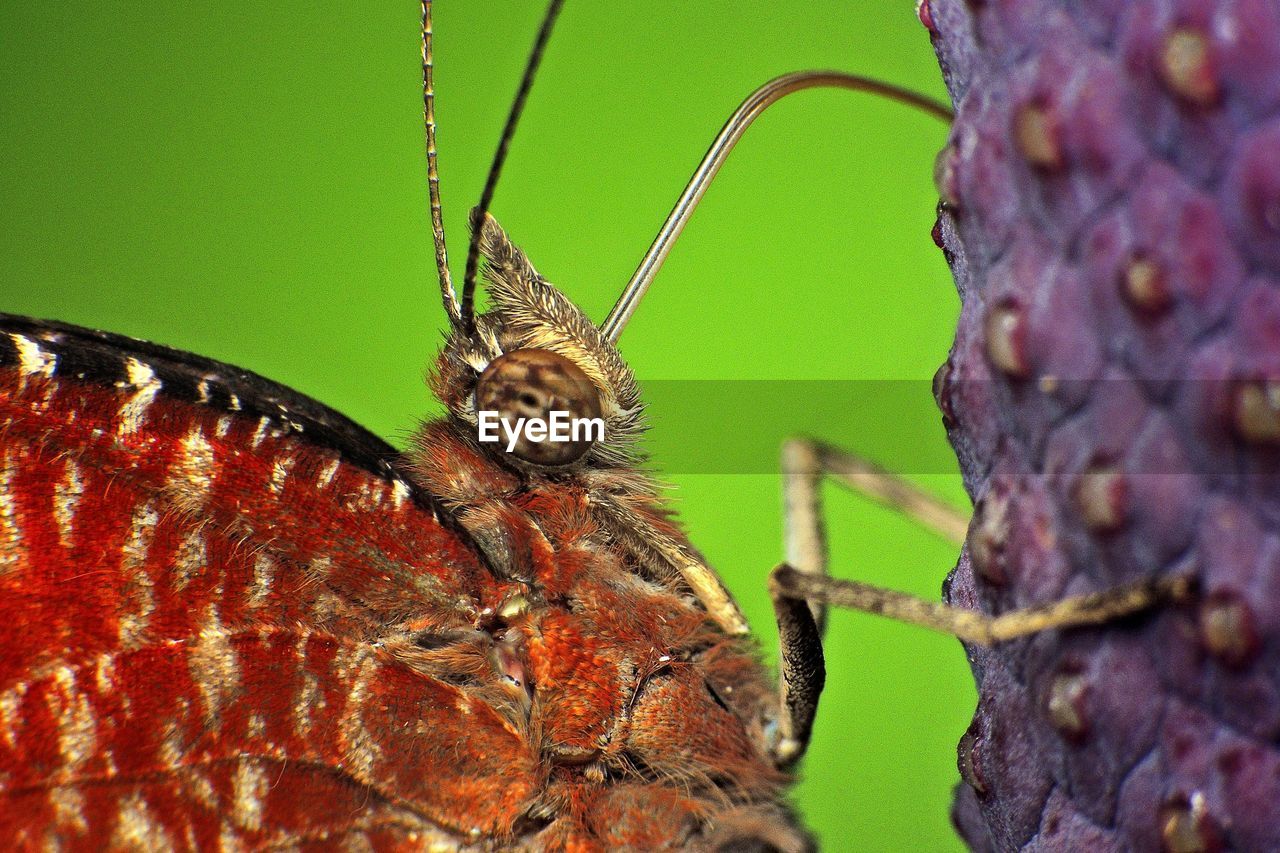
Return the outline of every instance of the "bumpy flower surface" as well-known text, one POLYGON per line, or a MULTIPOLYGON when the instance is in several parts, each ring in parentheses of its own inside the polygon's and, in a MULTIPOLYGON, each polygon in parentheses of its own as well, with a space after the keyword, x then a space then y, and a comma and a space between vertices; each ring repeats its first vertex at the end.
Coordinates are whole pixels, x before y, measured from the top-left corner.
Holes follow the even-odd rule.
POLYGON ((964 303, 955 344, 935 388, 976 509, 968 544, 945 589, 950 602, 997 613, 1166 573, 1185 573, 1199 582, 1195 600, 1094 629, 1049 632, 989 649, 969 649, 981 699, 961 745, 955 824, 975 850, 1280 850, 1280 3, 1270 0, 928 0, 922 11, 958 112, 937 169, 942 204, 939 231, 964 303))

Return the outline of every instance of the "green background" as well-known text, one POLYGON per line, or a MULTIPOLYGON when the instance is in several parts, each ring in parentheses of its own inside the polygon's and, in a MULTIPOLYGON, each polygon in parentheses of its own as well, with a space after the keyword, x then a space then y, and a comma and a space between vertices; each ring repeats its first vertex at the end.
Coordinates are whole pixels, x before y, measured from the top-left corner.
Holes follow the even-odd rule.
MULTIPOLYGON (((420 382, 442 328, 427 225, 415 3, 6 3, 0 21, 0 308, 128 333, 237 363, 312 394, 396 442, 436 409, 420 382)), ((811 424, 802 406, 719 411, 655 410, 654 461, 678 454, 696 416, 702 429, 695 456, 761 419, 780 436, 800 428, 897 467, 959 506, 968 506, 952 467, 911 464, 913 458, 950 459, 927 382, 946 354, 959 306, 944 263, 928 236, 936 197, 929 174, 946 129, 933 120, 867 96, 818 91, 791 96, 759 121, 722 172, 622 341, 624 353, 643 379, 898 380, 899 405, 870 422, 811 424)), ((497 195, 495 214, 541 270, 597 319, 603 318, 722 120, 747 92, 776 73, 807 67, 841 67, 944 97, 936 62, 910 0, 763 4, 570 2, 562 16, 497 195)), ((974 691, 961 648, 953 640, 857 614, 835 614, 828 637, 828 688, 796 800, 828 849, 939 850, 959 847, 946 818, 955 772, 954 748, 974 706, 974 691)), ((465 253, 464 211, 474 202, 541 11, 541 3, 442 3, 436 13, 441 175, 456 276, 465 253)), ((776 452, 772 445, 734 475, 667 471, 683 520, 742 602, 769 655, 776 643, 763 581, 781 555, 776 452)), ((827 495, 835 572, 935 597, 957 550, 882 509, 833 488, 827 495)), ((816 402, 834 385, 810 382, 816 402)))

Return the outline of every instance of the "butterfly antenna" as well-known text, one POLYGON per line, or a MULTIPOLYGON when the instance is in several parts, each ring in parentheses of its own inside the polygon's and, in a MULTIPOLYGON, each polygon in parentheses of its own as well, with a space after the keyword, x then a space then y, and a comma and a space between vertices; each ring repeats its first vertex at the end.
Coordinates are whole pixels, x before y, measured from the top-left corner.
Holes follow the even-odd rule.
POLYGON ((542 24, 527 62, 522 80, 508 116, 484 186, 480 201, 472 213, 472 230, 465 270, 461 311, 462 322, 468 333, 474 329, 474 294, 478 269, 480 226, 488 212, 509 146, 556 19, 564 0, 552 0, 544 16, 542 24))
POLYGON ((949 123, 954 115, 947 106, 912 91, 865 77, 834 71, 801 71, 774 78, 751 93, 726 122, 706 153, 614 307, 601 326, 602 336, 611 343, 616 342, 692 213, 731 151, 750 125, 768 108, 787 95, 807 88, 828 87, 871 93, 915 108, 949 123))
POLYGON ((421 0, 421 48, 423 83, 424 121, 432 234, 437 268, 443 303, 452 325, 456 327, 462 323, 462 314, 450 275, 442 216, 437 165, 436 124, 434 106, 435 101, 433 71, 431 0, 421 0))

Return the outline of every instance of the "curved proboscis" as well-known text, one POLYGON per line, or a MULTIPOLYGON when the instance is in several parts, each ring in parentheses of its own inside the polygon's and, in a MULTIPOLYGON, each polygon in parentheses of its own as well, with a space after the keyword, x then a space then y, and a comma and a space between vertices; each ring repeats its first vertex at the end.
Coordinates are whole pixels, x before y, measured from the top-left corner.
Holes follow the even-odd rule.
POLYGON ((907 89, 857 75, 834 71, 800 71, 776 77, 752 92, 728 119, 706 153, 614 307, 601 325, 601 333, 609 342, 616 342, 692 213, 731 151, 750 125, 769 107, 787 95, 809 88, 838 88, 881 95, 949 122, 954 118, 949 107, 907 89))

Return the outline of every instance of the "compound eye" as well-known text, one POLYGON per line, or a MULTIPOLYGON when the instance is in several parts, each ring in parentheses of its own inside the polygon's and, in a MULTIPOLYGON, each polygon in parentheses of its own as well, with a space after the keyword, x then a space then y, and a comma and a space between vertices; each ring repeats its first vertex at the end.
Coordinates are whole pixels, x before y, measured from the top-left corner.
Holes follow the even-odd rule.
POLYGON ((480 442, 490 443, 526 462, 547 466, 567 465, 584 456, 595 441, 603 438, 604 427, 599 396, 595 386, 583 371, 569 359, 547 350, 521 349, 506 353, 493 360, 479 377, 474 394, 480 442))

